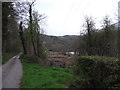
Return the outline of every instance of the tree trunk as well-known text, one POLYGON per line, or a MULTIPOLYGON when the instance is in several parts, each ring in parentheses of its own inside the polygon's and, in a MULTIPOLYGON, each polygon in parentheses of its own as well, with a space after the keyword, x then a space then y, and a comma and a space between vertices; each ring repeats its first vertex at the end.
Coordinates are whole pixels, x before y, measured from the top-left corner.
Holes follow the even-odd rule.
POLYGON ((27 54, 27 51, 25 45, 25 41, 23 35, 23 31, 22 24, 22 20, 20 23, 19 30, 20 28, 19 34, 20 38, 23 48, 23 53, 26 54, 27 54))
POLYGON ((31 40, 33 47, 35 56, 37 54, 36 51, 34 40, 33 36, 33 32, 32 21, 32 4, 31 4, 29 9, 30 21, 30 30, 31 36, 31 40))
POLYGON ((37 56, 40 56, 40 44, 39 35, 40 35, 38 31, 37 38, 37 56))
POLYGON ((91 38, 91 32, 90 28, 91 30, 90 25, 91 24, 87 23, 88 25, 88 38, 87 39, 88 45, 87 49, 88 55, 91 55, 92 54, 91 51, 92 53, 91 48, 92 46, 91 41, 92 43, 91 38))
POLYGON ((39 30, 37 30, 37 57, 38 55, 41 59, 42 57, 42 51, 43 53, 42 48, 43 48, 42 45, 42 40, 40 36, 39 30))

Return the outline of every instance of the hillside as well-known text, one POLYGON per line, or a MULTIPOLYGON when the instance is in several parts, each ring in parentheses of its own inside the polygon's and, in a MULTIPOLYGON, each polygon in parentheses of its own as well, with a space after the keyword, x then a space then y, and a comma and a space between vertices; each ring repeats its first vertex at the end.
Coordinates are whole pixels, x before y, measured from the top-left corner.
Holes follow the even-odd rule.
POLYGON ((46 45, 47 46, 49 50, 56 51, 60 51, 64 52, 65 51, 73 51, 74 49, 73 48, 76 43, 77 46, 76 42, 79 38, 79 36, 75 35, 70 35, 60 36, 56 36, 42 35, 44 45, 46 45))

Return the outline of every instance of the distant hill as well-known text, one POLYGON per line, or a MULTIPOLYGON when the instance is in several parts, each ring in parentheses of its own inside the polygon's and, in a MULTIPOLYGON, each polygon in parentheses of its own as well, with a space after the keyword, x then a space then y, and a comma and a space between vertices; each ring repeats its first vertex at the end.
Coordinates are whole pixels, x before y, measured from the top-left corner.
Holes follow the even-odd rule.
POLYGON ((54 36, 46 35, 42 35, 44 45, 50 50, 53 51, 60 51, 64 52, 65 51, 73 51, 77 41, 79 40, 79 36, 75 35, 71 35, 59 36, 54 36))

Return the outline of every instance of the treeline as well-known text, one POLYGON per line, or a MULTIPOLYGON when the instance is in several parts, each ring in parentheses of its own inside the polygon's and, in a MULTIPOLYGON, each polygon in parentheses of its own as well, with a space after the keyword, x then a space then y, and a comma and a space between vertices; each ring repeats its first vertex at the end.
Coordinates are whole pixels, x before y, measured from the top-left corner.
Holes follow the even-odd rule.
POLYGON ((118 24, 112 24, 110 19, 107 15, 102 21, 102 29, 99 30, 95 28, 95 23, 92 17, 87 17, 89 16, 85 17, 84 31, 85 31, 83 35, 80 36, 78 51, 80 56, 77 56, 75 59, 72 64, 72 68, 71 69, 74 75, 74 79, 71 82, 69 86, 69 87, 76 88, 100 88, 105 89, 116 88, 116 89, 120 88, 120 63, 119 54, 120 56, 119 49, 119 37, 120 39, 119 33, 118 24))
POLYGON ((4 53, 15 53, 23 52, 24 55, 30 56, 32 55, 42 59, 46 58, 45 50, 44 49, 41 34, 44 33, 44 29, 43 26, 42 26, 45 20, 46 16, 44 14, 40 14, 36 11, 33 8, 35 1, 31 2, 2 2, 2 41, 3 39, 2 47, 2 51, 4 56, 4 53))
POLYGON ((17 21, 16 22, 17 17, 16 19, 17 15, 15 9, 13 7, 13 3, 9 2, 2 2, 2 52, 4 53, 5 52, 10 53, 10 52, 14 53, 19 52, 21 48, 20 47, 20 41, 18 35, 19 35, 18 31, 19 33, 17 21))
POLYGON ((93 55, 104 56, 117 57, 119 56, 118 51, 118 40, 119 36, 118 33, 118 29, 115 25, 110 22, 112 22, 108 16, 105 16, 103 20, 102 21, 102 29, 99 30, 95 28, 95 23, 92 17, 87 17, 89 16, 85 17, 84 32, 85 30, 84 34, 80 36, 79 45, 78 50, 80 55, 91 55, 89 56, 93 55))

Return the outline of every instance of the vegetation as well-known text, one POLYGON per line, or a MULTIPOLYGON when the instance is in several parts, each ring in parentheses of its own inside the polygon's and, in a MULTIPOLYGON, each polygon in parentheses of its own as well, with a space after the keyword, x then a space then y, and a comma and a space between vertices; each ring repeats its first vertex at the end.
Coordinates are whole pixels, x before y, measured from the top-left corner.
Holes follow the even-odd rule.
MULTIPOLYGON (((95 24, 93 17, 87 16, 85 18, 83 33, 82 35, 78 36, 72 36, 68 35, 64 36, 51 36, 43 35, 44 31, 43 23, 44 23, 46 17, 44 14, 40 14, 36 11, 33 8, 35 0, 34 0, 30 2, 2 2, 2 42, 3 64, 11 57, 15 54, 19 52, 23 52, 23 54, 22 58, 25 58, 22 60, 24 72, 22 73, 24 74, 22 83, 22 87, 25 88, 64 88, 68 83, 69 81, 69 87, 88 88, 120 88, 120 58, 119 60, 120 54, 119 48, 120 46, 119 39, 117 38, 120 38, 118 27, 117 29, 112 23, 111 19, 107 16, 104 17, 101 24, 102 28, 100 29, 96 29, 95 24), (45 67, 47 63, 47 54, 55 54, 64 53, 67 51, 74 51, 78 53, 80 53, 79 54, 73 62, 75 62, 71 64, 73 65, 72 71, 74 75, 74 79, 72 74, 67 69, 52 67, 45 67)), ((48 55, 48 58, 53 59, 59 58, 61 59, 65 57, 49 57, 48 55)))
POLYGON ((3 63, 5 63, 7 59, 16 53, 18 53, 21 49, 20 41, 18 35, 17 20, 16 21, 17 14, 14 8, 13 7, 13 3, 11 2, 2 2, 2 51, 3 59, 3 63))
POLYGON ((23 65, 24 72, 23 75, 22 88, 65 88, 67 84, 71 79, 73 76, 69 71, 69 70, 62 68, 52 67, 48 67, 42 66, 38 64, 34 64, 36 63, 30 61, 30 60, 23 59, 22 61, 23 65))
POLYGON ((75 40, 76 42, 79 38, 79 36, 73 35, 58 36, 53 37, 55 36, 43 35, 42 34, 43 40, 45 43, 44 44, 47 48, 49 50, 53 52, 63 53, 71 51, 74 51, 75 47, 74 48, 74 43, 76 46, 75 40))
POLYGON ((73 69, 74 77, 73 82, 70 86, 70 87, 87 88, 119 88, 120 86, 119 80, 120 80, 119 72, 120 68, 120 61, 116 58, 107 57, 99 56, 79 56, 81 57, 77 57, 74 63, 73 69))
POLYGON ((26 23, 21 23, 24 21, 21 21, 20 26, 20 36, 23 48, 23 53, 26 54, 33 54, 37 56, 42 59, 43 59, 47 58, 45 56, 43 45, 43 43, 42 39, 41 34, 43 34, 43 28, 41 28, 42 24, 42 23, 44 20, 46 16, 43 15, 38 13, 37 11, 33 10, 33 8, 35 1, 31 1, 33 2, 20 2, 16 3, 16 11, 17 9, 20 17, 20 15, 22 16, 23 14, 28 16, 24 17, 24 16, 21 18, 25 19, 26 23), (27 14, 28 11, 29 17, 27 14), (23 13, 20 13, 21 12, 23 13))
MULTIPOLYGON (((43 19, 45 19, 45 16, 41 14, 34 10, 33 12, 33 5, 35 1, 31 1, 33 2, 2 2, 2 10, 3 8, 2 17, 3 15, 2 22, 3 22, 2 31, 3 32, 2 35, 3 43, 2 52, 4 56, 7 53, 15 53, 24 52, 22 53, 27 55, 31 54, 34 55, 42 59, 46 60, 46 54, 43 45, 43 43, 41 35, 43 32, 44 31, 43 28, 39 28, 42 26, 43 19), (29 13, 29 17, 28 15, 29 13), (40 26, 39 24, 40 22, 40 26)), ((3 62, 5 62, 4 60, 3 62)))
POLYGON ((15 55, 17 54, 9 53, 3 53, 2 56, 2 64, 4 64, 11 58, 15 55))
POLYGON ((113 57, 117 57, 119 56, 118 53, 119 55, 118 50, 118 29, 111 24, 111 21, 109 17, 107 16, 101 21, 104 23, 100 26, 104 27, 100 30, 96 29, 95 26, 95 24, 91 22, 95 22, 90 18, 88 17, 86 21, 84 22, 88 25, 86 26, 85 27, 85 31, 86 33, 82 36, 80 36, 79 45, 79 53, 82 55, 95 55, 113 57), (93 26, 94 28, 92 28, 93 26))
POLYGON ((49 54, 55 55, 60 53, 58 52, 56 52, 48 51, 48 55, 49 54))

